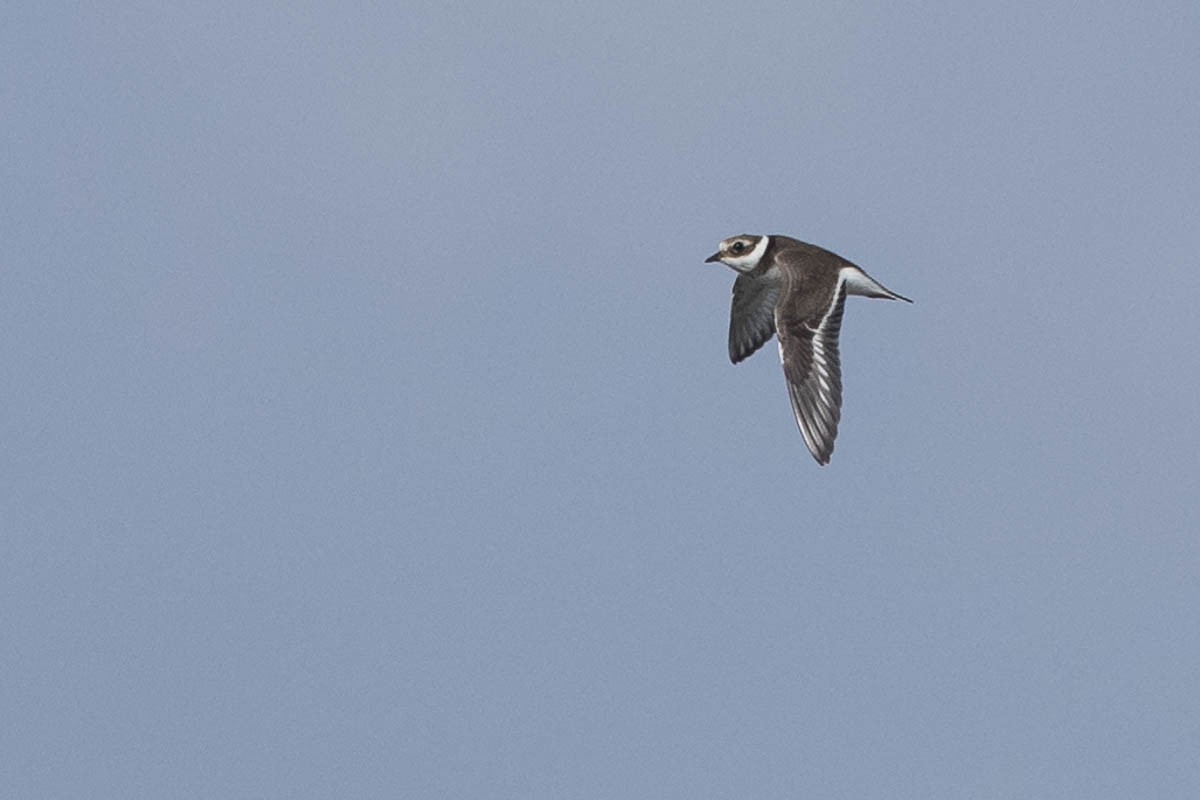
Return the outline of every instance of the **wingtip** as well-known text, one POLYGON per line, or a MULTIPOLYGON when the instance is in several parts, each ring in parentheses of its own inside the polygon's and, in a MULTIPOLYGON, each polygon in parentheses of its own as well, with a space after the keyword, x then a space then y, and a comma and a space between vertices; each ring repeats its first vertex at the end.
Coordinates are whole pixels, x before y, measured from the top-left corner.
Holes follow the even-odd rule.
MULTIPOLYGON (((823 467, 828 465, 831 461, 835 446, 835 441, 830 441, 826 443, 826 447, 820 454, 813 452, 812 454, 818 465, 823 467)), ((836 438, 836 429, 832 434, 836 438)))
POLYGON ((809 451, 815 462, 821 467, 828 466, 831 460, 833 450, 832 446, 826 453, 822 454, 809 447, 809 451))

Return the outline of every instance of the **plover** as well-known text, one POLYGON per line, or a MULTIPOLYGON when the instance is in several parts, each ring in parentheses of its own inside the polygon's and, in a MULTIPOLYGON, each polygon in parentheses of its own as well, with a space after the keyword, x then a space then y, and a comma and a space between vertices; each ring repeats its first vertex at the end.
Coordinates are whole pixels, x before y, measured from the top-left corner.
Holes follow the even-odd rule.
POLYGON ((734 282, 729 337, 729 356, 735 364, 750 356, 777 333, 779 350, 794 415, 808 449, 820 466, 830 461, 841 415, 842 389, 838 341, 846 295, 912 301, 884 287, 856 265, 823 248, 780 235, 739 235, 724 240, 707 262, 720 262, 740 273, 734 282))

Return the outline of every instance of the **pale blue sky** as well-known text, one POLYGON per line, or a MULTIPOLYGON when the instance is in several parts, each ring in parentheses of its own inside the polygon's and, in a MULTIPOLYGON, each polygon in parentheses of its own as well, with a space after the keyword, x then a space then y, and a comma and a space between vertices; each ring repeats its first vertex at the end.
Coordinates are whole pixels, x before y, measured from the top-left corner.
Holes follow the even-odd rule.
POLYGON ((0 672, 0 795, 7 797, 818 798, 1194 798, 1200 790, 1200 436, 1197 301, 1200 296, 1200 8, 1194 3, 1052 3, 1029 9, 968 4, 404 4, 16 5, 0 13, 0 370, 0 672), (816 467, 795 428, 774 347, 733 368, 724 349, 732 272, 704 261, 722 237, 744 232, 787 233, 839 251, 916 304, 849 300, 843 333, 845 415, 832 465, 816 467))

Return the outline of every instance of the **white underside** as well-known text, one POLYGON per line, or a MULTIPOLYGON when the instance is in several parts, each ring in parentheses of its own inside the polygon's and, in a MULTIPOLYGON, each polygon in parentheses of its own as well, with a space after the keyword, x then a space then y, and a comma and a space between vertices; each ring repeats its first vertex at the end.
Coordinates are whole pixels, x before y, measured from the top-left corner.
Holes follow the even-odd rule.
POLYGON ((880 294, 891 297, 892 293, 857 267, 843 267, 840 271, 841 280, 845 283, 848 295, 870 296, 880 294))

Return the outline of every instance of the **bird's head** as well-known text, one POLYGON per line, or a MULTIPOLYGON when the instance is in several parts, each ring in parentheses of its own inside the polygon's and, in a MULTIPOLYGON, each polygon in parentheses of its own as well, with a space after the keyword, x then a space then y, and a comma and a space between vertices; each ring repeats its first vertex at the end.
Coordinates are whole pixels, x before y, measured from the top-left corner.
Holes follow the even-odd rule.
POLYGON ((758 265, 767 248, 769 237, 758 235, 738 235, 724 240, 720 243, 718 251, 706 259, 706 263, 711 262, 720 262, 741 273, 750 272, 758 265))

